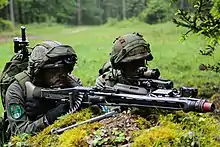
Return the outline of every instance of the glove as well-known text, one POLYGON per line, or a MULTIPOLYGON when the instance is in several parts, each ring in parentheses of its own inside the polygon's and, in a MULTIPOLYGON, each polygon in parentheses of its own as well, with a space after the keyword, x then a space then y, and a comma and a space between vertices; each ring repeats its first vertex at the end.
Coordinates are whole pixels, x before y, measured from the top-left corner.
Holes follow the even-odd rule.
POLYGON ((27 99, 25 102, 25 106, 26 114, 31 118, 36 118, 38 115, 46 113, 47 111, 51 109, 51 107, 53 107, 55 105, 53 101, 47 99, 37 98, 30 98, 32 99, 27 99))
POLYGON ((48 111, 45 115, 46 118, 49 125, 51 125, 56 119, 62 115, 66 114, 69 110, 69 103, 62 103, 60 104, 56 107, 48 111))

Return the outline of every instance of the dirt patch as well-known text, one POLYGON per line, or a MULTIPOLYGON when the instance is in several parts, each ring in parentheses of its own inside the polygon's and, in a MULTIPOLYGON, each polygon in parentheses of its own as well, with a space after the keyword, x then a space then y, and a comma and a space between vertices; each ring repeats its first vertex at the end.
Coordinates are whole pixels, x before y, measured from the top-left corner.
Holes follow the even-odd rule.
POLYGON ((7 42, 13 38, 12 36, 0 36, 0 43, 3 42, 7 42))
POLYGON ((89 146, 117 146, 130 147, 132 140, 133 132, 136 130, 140 130, 137 120, 138 120, 138 116, 128 113, 124 112, 116 116, 101 120, 100 122, 104 124, 104 126, 100 128, 91 134, 90 135, 87 139, 87 144, 88 142, 89 146))
MULTIPOLYGON (((8 42, 9 41, 13 41, 14 37, 19 37, 21 36, 6 35, 0 35, 0 43, 8 42)), ((71 30, 67 29, 69 30, 64 30, 63 33, 72 34, 78 33, 84 31, 85 31, 89 28, 79 28, 81 29, 71 30)), ((28 40, 35 39, 39 39, 39 38, 43 39, 44 37, 43 36, 39 37, 41 36, 29 35, 27 33, 27 36, 28 40)))
MULTIPOLYGON (((4 35, 0 36, 0 43, 8 42, 8 41, 13 41, 13 39, 15 38, 15 36, 6 36, 6 35, 5 36, 4 35)), ((34 35, 27 35, 28 37, 27 38, 28 40, 31 40, 31 39, 37 39, 40 38, 40 36, 34 36, 34 35)), ((17 37, 17 36, 16 36, 17 37)))

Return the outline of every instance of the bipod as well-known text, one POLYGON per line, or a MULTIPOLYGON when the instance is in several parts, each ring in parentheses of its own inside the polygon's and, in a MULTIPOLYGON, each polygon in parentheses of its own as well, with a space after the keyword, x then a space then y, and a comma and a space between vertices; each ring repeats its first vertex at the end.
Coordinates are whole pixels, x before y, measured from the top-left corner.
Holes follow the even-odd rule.
POLYGON ((103 119, 111 117, 120 113, 121 111, 120 107, 114 107, 111 111, 99 116, 91 118, 91 119, 78 123, 62 128, 55 128, 51 129, 51 134, 56 134, 56 133, 58 134, 63 132, 69 129, 73 129, 72 128, 80 126, 87 123, 90 123, 102 120, 103 119))

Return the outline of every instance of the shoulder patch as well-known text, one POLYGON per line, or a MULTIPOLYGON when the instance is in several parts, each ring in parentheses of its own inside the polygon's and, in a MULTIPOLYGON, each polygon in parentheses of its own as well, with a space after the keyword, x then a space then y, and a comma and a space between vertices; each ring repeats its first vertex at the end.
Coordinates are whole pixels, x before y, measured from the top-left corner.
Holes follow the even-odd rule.
POLYGON ((9 112, 13 119, 17 119, 21 118, 24 113, 24 112, 20 105, 18 104, 11 104, 9 107, 9 112))

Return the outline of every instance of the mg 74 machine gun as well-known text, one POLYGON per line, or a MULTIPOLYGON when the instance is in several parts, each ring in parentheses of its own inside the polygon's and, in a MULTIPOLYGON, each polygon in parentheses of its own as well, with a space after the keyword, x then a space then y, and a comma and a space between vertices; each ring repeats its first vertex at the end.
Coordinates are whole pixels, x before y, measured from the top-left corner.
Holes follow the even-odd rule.
MULTIPOLYGON (((122 84, 117 84, 113 87, 107 87, 100 89, 96 87, 86 87, 78 86, 73 88, 57 89, 47 89, 36 87, 30 82, 26 82, 27 93, 27 97, 39 97, 49 99, 60 100, 69 102, 72 110, 77 105, 96 105, 115 106, 112 111, 109 112, 102 115, 80 123, 81 124, 76 124, 66 127, 67 128, 55 129, 55 128, 50 131, 53 133, 60 133, 68 129, 90 122, 98 121, 105 118, 110 117, 120 112, 120 107, 116 106, 131 107, 142 107, 162 109, 173 110, 182 110, 186 112, 192 111, 202 113, 209 112, 213 112, 215 108, 214 104, 210 103, 205 99, 192 98, 197 94, 197 90, 192 88, 181 87, 180 90, 172 89, 158 89, 149 91, 149 89, 142 87, 128 85, 122 84)), ((160 84, 165 82, 163 81, 159 81, 160 84)))

